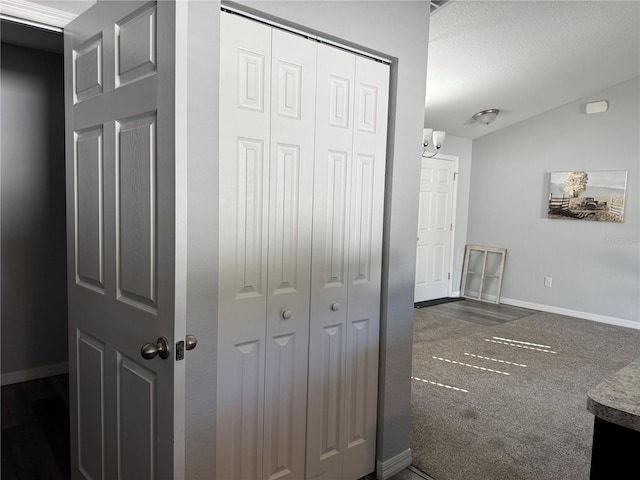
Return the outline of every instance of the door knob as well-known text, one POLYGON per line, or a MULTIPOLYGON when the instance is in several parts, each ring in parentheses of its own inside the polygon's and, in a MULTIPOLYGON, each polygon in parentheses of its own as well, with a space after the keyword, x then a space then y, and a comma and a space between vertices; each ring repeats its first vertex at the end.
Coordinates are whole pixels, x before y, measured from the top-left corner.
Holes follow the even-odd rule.
POLYGON ((338 302, 335 302, 331 304, 331 310, 334 311, 334 312, 339 310, 339 306, 340 306, 338 302))
POLYGON ((197 340, 196 336, 192 335, 186 335, 185 340, 185 346, 186 350, 193 350, 197 345, 197 340))
POLYGON ((286 320, 290 319, 292 316, 292 311, 288 309, 284 309, 281 314, 282 318, 286 320))
POLYGON ((169 358, 169 345, 167 339, 164 337, 159 337, 156 344, 148 343, 144 345, 141 349, 141 356, 145 359, 149 360, 154 358, 159 354, 160 358, 165 359, 169 358))

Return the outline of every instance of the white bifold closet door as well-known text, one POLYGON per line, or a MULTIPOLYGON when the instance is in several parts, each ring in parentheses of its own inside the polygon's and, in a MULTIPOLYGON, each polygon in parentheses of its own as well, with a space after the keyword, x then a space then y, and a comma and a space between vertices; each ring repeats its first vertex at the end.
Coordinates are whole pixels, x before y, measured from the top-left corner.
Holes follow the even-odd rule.
POLYGON ((389 66, 325 45, 318 46, 316 106, 316 135, 314 180, 311 306, 309 360, 309 396, 307 418, 307 478, 340 479, 358 479, 374 470, 375 454, 382 235, 388 101, 389 66))
POLYGON ((221 97, 219 333, 217 478, 235 480, 264 478, 299 479, 304 477, 310 278, 310 265, 314 143, 316 44, 305 39, 237 16, 223 13, 221 17, 221 97))
POLYGON ((216 476, 218 480, 327 478, 355 480, 374 470, 382 229, 389 66, 225 12, 221 17, 220 224, 216 476))

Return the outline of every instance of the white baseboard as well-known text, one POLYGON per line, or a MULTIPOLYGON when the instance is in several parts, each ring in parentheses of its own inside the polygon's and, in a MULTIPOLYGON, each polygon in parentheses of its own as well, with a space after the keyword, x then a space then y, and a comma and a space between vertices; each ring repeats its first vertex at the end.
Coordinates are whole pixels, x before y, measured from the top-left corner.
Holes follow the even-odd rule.
POLYGON ((33 380, 46 377, 68 373, 68 365, 67 361, 62 363, 56 364, 33 368, 2 374, 0 382, 2 386, 17 383, 33 380))
POLYGON ((412 462, 412 456, 411 449, 408 449, 383 462, 377 460, 376 473, 377 480, 386 480, 401 471, 410 466, 412 462))
POLYGON ((624 319, 568 309, 560 307, 551 306, 502 297, 501 296, 500 303, 513 306, 525 308, 564 315, 603 323, 635 329, 640 329, 640 322, 636 322, 624 319))

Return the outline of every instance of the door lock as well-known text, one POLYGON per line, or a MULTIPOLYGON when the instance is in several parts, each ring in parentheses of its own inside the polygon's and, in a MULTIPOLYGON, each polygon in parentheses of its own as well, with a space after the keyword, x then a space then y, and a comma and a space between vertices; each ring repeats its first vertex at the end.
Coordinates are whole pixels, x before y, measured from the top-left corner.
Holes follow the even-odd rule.
POLYGON ((193 335, 186 335, 185 341, 180 341, 176 343, 176 360, 179 361, 184 359, 184 353, 185 349, 188 350, 192 350, 196 347, 197 343, 197 338, 193 335))

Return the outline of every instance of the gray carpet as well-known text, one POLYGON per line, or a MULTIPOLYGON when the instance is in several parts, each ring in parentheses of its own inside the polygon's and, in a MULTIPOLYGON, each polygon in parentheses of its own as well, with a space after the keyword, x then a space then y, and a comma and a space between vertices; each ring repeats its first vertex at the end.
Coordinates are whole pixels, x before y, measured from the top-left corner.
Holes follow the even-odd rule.
POLYGON ((605 378, 640 356, 640 330, 618 327, 554 314, 538 313, 497 326, 485 326, 430 313, 428 308, 415 311, 412 395, 412 411, 413 429, 411 443, 414 465, 437 480, 588 480, 589 475, 593 426, 593 417, 586 409, 586 392, 605 378))

